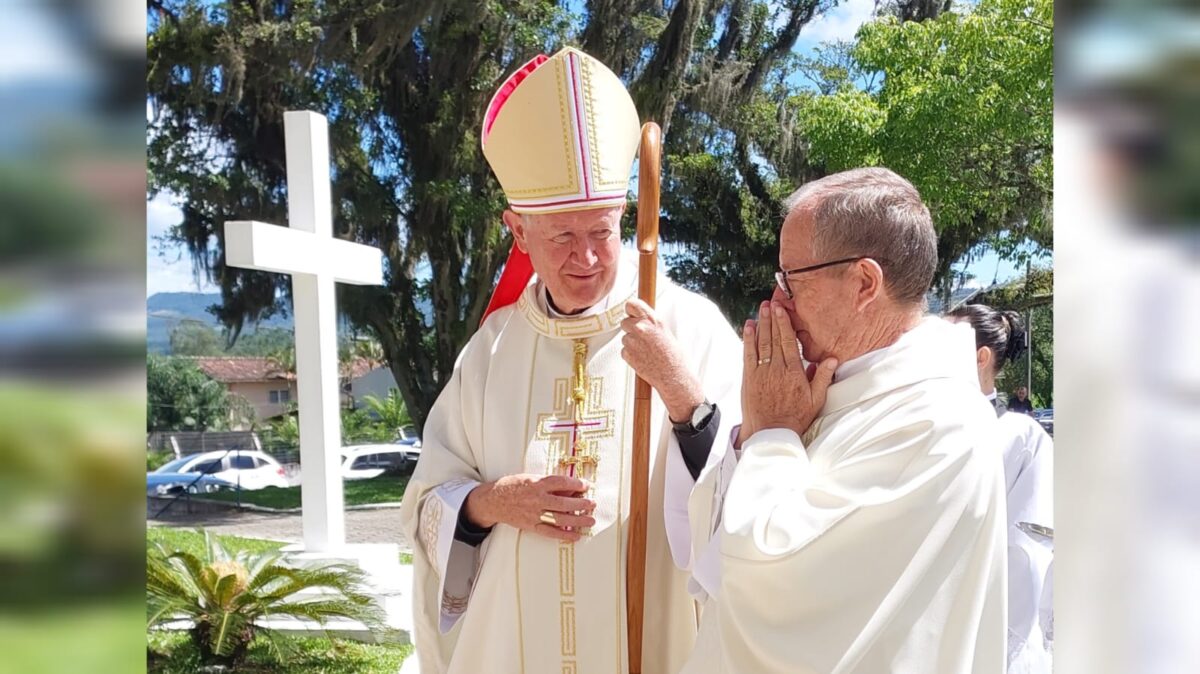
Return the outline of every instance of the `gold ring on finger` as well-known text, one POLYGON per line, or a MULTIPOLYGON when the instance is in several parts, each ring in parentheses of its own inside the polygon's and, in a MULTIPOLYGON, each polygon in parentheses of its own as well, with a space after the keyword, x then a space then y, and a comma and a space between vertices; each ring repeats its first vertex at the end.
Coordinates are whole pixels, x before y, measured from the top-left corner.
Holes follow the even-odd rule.
POLYGON ((547 510, 542 512, 539 519, 542 523, 548 524, 552 526, 558 526, 556 518, 555 513, 547 510))
POLYGON ((757 361, 758 365, 762 365, 769 364, 771 361, 771 357, 767 357, 761 358, 757 361))

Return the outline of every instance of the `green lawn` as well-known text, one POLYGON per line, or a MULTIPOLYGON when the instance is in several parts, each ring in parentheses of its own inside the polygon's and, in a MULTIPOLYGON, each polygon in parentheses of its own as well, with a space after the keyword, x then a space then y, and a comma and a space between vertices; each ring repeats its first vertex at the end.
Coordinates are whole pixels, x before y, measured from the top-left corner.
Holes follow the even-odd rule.
MULTIPOLYGON (((386 475, 367 480, 349 480, 344 482, 344 497, 346 505, 358 505, 399 502, 402 498, 409 479, 409 475, 395 476, 386 475)), ((300 486, 284 488, 271 487, 252 491, 224 491, 205 494, 203 498, 232 502, 240 501, 242 503, 274 508, 297 508, 301 506, 300 486)))
MULTIPOLYGON (((268 642, 260 636, 252 645, 248 661, 236 671, 253 673, 284 672, 291 674, 396 674, 404 660, 412 651, 412 645, 386 644, 365 644, 348 640, 313 637, 292 637, 287 639, 293 651, 281 664, 268 649, 268 642)), ((201 668, 198 654, 187 640, 187 634, 156 632, 148 635, 147 673, 156 674, 193 674, 201 668)))
POLYGON ((133 597, 115 597, 101 601, 83 601, 68 608, 0 609, 0 651, 3 655, 0 671, 28 674, 121 674, 140 671, 144 665, 141 647, 145 632, 145 613, 144 596, 134 590, 133 597))
MULTIPOLYGON (((156 526, 147 528, 147 545, 160 541, 169 551, 182 550, 199 556, 204 554, 204 545, 203 534, 192 529, 156 526)), ((228 551, 235 552, 240 550, 263 551, 276 550, 287 544, 277 541, 221 535, 220 538, 228 551)), ((412 553, 400 552, 399 559, 401 564, 412 565, 412 553)))
MULTIPOLYGON (((159 542, 170 551, 185 551, 198 556, 204 556, 204 539, 203 534, 195 530, 156 526, 146 528, 147 545, 159 542)), ((277 550, 287 544, 280 542, 268 540, 221 535, 220 540, 230 552, 245 550, 256 552, 277 550)))

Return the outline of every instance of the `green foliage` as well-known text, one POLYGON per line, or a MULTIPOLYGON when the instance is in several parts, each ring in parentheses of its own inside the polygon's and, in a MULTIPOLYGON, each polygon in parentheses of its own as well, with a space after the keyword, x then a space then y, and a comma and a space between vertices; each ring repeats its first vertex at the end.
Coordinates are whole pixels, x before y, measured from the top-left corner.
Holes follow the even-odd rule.
POLYGON ((396 438, 401 429, 412 425, 412 419, 403 398, 395 388, 389 390, 388 396, 382 400, 373 395, 367 395, 363 397, 363 402, 370 414, 374 415, 383 427, 392 431, 392 439, 396 438))
POLYGON ((981 0, 977 5, 921 22, 881 19, 864 25, 850 53, 864 71, 881 74, 884 83, 875 94, 844 88, 832 95, 813 98, 800 110, 799 127, 810 143, 812 158, 832 172, 864 165, 885 165, 913 181, 931 207, 939 234, 940 280, 947 282, 949 266, 974 249, 987 244, 1007 259, 1023 259, 1022 243, 1029 240, 1046 249, 1052 245, 1052 0, 981 0))
POLYGON ((184 359, 150 354, 147 358, 147 430, 152 431, 191 430, 223 430, 229 428, 232 422, 248 422, 253 411, 239 398, 228 393, 226 387, 205 375, 193 362, 184 359))
MULTIPOLYGON (((240 674, 270 674, 285 671, 289 674, 394 674, 413 651, 412 644, 366 644, 349 640, 314 637, 284 637, 291 653, 285 668, 281 669, 270 640, 259 636, 250 644, 244 664, 237 669, 240 674)), ((194 674, 203 667, 201 658, 186 636, 177 633, 160 632, 149 635, 147 670, 148 674, 194 674)), ((104 671, 132 671, 112 668, 104 671)))
POLYGON ((273 551, 251 552, 244 550, 231 553, 219 539, 205 532, 206 546, 202 554, 170 549, 157 542, 148 549, 146 569, 147 629, 154 630, 177 620, 187 620, 194 624, 188 633, 202 663, 236 666, 244 660, 255 637, 260 634, 267 638, 274 656, 281 659, 286 657, 286 646, 272 630, 260 627, 255 622, 270 618, 294 618, 322 623, 335 617, 355 620, 383 633, 382 611, 363 590, 365 578, 360 570, 350 565, 332 564, 317 568, 293 568, 283 564, 281 553, 273 551))
POLYGON ((270 420, 264 434, 264 442, 272 448, 287 449, 299 448, 299 429, 298 418, 294 411, 293 405, 288 412, 270 420))
POLYGON ((147 472, 151 472, 171 461, 175 458, 174 453, 170 451, 148 451, 147 454, 146 468, 147 472))
POLYGON ((342 409, 341 416, 342 444, 346 445, 364 443, 387 443, 392 441, 397 437, 395 428, 374 418, 364 409, 359 409, 342 409))
POLYGON ((199 321, 184 321, 171 330, 169 337, 170 343, 170 353, 174 356, 214 356, 222 353, 223 341, 217 331, 211 327, 199 321))

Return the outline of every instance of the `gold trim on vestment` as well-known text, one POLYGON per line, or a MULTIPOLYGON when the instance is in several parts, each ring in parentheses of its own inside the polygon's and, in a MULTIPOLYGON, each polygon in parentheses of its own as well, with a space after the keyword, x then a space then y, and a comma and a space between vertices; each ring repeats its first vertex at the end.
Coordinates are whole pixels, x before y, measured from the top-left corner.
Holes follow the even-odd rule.
POLYGON ((535 331, 544 336, 556 339, 584 339, 600 335, 620 328, 620 323, 626 316, 624 305, 628 299, 632 299, 632 295, 604 312, 576 318, 550 318, 540 309, 535 294, 538 287, 538 283, 531 283, 520 296, 517 303, 518 308, 535 331))
MULTIPOLYGON (((515 546, 515 587, 516 599, 518 639, 521 672, 525 671, 523 616, 521 604, 521 584, 520 561, 521 539, 524 532, 518 529, 515 546)), ((532 412, 532 400, 534 388, 534 378, 536 367, 530 368, 524 428, 527 439, 530 432, 530 419, 532 412)), ((532 361, 536 366, 538 346, 540 339, 540 335, 534 335, 532 361)), ((522 466, 526 465, 528 450, 531 441, 527 440, 524 445, 522 457, 522 466)))

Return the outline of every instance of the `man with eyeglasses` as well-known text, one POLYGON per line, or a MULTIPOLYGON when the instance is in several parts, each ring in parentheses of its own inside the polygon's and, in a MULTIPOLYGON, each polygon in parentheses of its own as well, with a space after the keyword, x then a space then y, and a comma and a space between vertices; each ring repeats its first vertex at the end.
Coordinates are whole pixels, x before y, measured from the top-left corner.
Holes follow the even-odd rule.
MULTIPOLYGON (((743 331, 742 423, 725 454, 700 476, 691 491, 694 593, 707 600, 696 645, 684 673, 1001 673, 1005 671, 1006 579, 1004 485, 993 410, 978 394, 973 333, 969 328, 925 316, 924 298, 936 266, 936 236, 929 212, 914 186, 888 169, 870 168, 839 173, 805 185, 790 197, 780 239, 780 266, 775 293, 743 331)), ((677 470, 670 480, 688 479, 677 470)))

